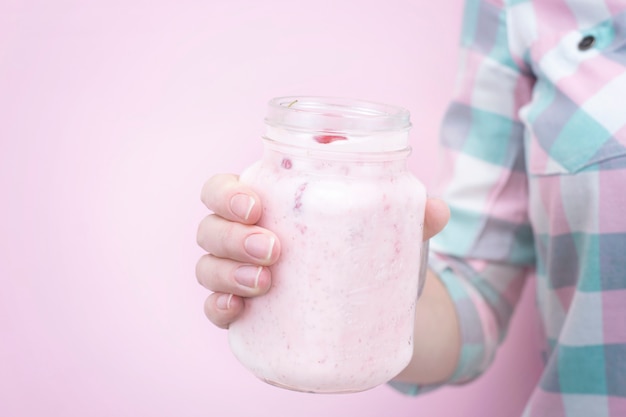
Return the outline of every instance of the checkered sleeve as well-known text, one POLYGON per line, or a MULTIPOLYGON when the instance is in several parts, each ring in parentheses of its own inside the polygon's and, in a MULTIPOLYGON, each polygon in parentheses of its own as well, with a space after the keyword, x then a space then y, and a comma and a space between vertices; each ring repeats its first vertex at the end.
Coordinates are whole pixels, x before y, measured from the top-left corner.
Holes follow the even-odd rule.
MULTIPOLYGON (((522 291, 528 270, 534 263, 534 243, 527 210, 528 187, 524 160, 523 127, 518 115, 520 108, 529 100, 534 78, 525 66, 523 56, 517 56, 508 32, 506 7, 496 0, 470 0, 466 2, 462 34, 460 66, 454 98, 445 116, 441 132, 442 173, 440 194, 450 206, 451 218, 444 231, 432 240, 431 267, 444 283, 454 301, 460 322, 462 341, 461 356, 456 370, 449 383, 459 384, 470 381, 482 373, 492 361, 499 344, 505 336, 509 320, 522 291)), ((394 387, 407 394, 415 394, 432 388, 393 383, 394 387)))

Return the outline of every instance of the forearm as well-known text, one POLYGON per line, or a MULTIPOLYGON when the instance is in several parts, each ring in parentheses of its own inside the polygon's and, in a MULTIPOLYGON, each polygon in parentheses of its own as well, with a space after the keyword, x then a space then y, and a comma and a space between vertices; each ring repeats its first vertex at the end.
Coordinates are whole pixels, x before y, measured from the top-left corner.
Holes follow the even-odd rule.
POLYGON ((398 381, 420 384, 434 384, 442 382, 450 378, 456 368, 459 358, 461 347, 461 340, 459 322, 454 304, 444 284, 433 272, 429 270, 423 291, 417 304, 416 309, 414 344, 414 352, 410 364, 394 379, 398 381))

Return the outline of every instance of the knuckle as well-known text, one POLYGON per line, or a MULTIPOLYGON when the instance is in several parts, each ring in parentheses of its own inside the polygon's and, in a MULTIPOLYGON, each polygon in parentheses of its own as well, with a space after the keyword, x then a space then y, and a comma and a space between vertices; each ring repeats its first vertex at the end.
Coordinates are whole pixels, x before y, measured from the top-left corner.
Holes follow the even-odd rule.
POLYGON ((204 304, 204 312, 207 318, 216 326, 223 329, 227 329, 230 323, 233 319, 233 313, 230 311, 221 311, 217 309, 216 303, 217 297, 222 294, 216 293, 212 293, 206 300, 204 304))
POLYGON ((202 256, 196 264, 196 276, 199 284, 210 291, 215 292, 220 292, 235 293, 243 295, 241 290, 234 280, 234 272, 240 264, 237 262, 227 259, 219 258, 210 253, 202 256))
POLYGON ((205 217, 199 224, 196 239, 198 245, 208 251, 221 247, 223 247, 230 242, 229 238, 230 234, 234 233, 234 225, 230 222, 226 221, 215 214, 211 214, 205 217))
POLYGON ((232 181, 233 176, 230 174, 215 174, 208 179, 203 185, 201 191, 201 200, 209 209, 214 211, 218 209, 221 204, 217 204, 222 200, 222 196, 228 188, 232 181))
POLYGON ((203 247, 205 242, 205 238, 207 234, 207 230, 209 227, 208 222, 209 224, 209 218, 211 215, 205 217, 199 222, 197 230, 196 237, 197 244, 201 247, 203 247))
POLYGON ((207 281, 208 272, 210 272, 210 268, 207 267, 207 264, 209 255, 204 255, 196 262, 195 272, 196 278, 198 283, 203 286, 207 287, 207 281))
POLYGON ((217 174, 212 176, 206 181, 204 183, 201 190, 201 199, 207 206, 210 201, 209 197, 214 193, 216 188, 219 181, 220 176, 221 175, 217 174))
POLYGON ((215 304, 216 294, 212 294, 206 298, 204 305, 204 312, 206 317, 215 325, 219 327, 222 320, 219 317, 215 304))
POLYGON ((199 284, 211 291, 216 292, 225 290, 224 280, 220 273, 219 262, 222 261, 209 254, 202 256, 196 265, 196 273, 199 284))
POLYGON ((215 239, 225 253, 232 253, 233 240, 235 240, 238 235, 237 231, 238 229, 238 224, 231 222, 224 222, 221 227, 217 228, 214 232, 215 239))

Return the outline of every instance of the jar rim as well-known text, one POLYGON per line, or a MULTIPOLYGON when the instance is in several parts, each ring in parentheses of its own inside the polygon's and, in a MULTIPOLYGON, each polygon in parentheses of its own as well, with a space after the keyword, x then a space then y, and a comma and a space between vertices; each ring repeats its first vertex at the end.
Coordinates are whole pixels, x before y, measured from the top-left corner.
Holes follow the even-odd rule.
POLYGON ((411 125, 409 111, 401 107, 366 100, 349 98, 320 96, 284 96, 275 98, 269 101, 265 123, 271 126, 297 131, 328 132, 355 134, 364 134, 378 132, 403 131, 410 129, 411 125))

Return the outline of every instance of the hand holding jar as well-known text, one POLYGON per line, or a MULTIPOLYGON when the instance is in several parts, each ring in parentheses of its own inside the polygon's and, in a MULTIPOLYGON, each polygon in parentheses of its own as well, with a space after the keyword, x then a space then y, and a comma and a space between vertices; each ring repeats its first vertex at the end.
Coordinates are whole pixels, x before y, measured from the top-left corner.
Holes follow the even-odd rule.
POLYGON ((413 352, 413 328, 423 252, 422 241, 440 230, 448 219, 447 207, 438 200, 427 200, 424 188, 407 169, 409 117, 407 111, 395 107, 355 100, 297 97, 272 100, 269 107, 263 157, 238 178, 232 175, 217 175, 207 182, 202 193, 203 202, 214 212, 202 221, 198 233, 198 242, 208 253, 197 264, 197 279, 214 293, 206 300, 205 312, 217 326, 228 327, 231 348, 238 359, 259 378, 282 387, 309 392, 351 392, 364 390, 388 381, 405 368, 413 352))

